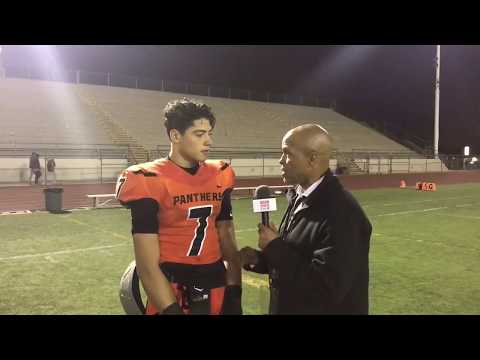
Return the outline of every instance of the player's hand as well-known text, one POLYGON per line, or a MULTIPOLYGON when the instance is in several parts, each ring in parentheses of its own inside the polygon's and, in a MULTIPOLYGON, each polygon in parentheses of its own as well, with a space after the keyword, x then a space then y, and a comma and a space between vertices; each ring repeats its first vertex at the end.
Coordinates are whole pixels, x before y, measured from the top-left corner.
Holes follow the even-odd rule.
POLYGON ((242 268, 243 268, 248 271, 249 270, 255 267, 256 263, 257 265, 259 261, 259 251, 252 248, 247 246, 247 247, 242 248, 239 252, 241 263, 242 268))
POLYGON ((227 285, 225 289, 224 297, 221 314, 224 315, 242 315, 243 313, 241 301, 242 289, 240 285, 227 285))
POLYGON ((279 237, 279 233, 275 225, 271 222, 270 222, 269 226, 264 225, 260 223, 258 225, 258 231, 259 235, 258 244, 259 248, 263 250, 271 241, 279 237))

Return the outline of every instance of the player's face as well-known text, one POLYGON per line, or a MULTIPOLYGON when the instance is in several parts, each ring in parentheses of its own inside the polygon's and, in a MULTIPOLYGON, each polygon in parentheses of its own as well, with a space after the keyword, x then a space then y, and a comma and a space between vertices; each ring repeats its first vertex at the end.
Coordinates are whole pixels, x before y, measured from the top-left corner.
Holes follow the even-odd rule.
POLYGON ((202 118, 194 121, 191 127, 189 127, 181 137, 181 140, 179 144, 179 150, 185 159, 192 162, 205 161, 208 157, 208 153, 212 144, 212 140, 213 130, 208 119, 202 118))
POLYGON ((307 163, 307 159, 302 151, 297 147, 293 141, 292 137, 287 133, 283 139, 282 144, 282 155, 279 161, 281 168, 281 175, 283 179, 284 183, 291 185, 301 184, 304 183, 306 176, 307 163))

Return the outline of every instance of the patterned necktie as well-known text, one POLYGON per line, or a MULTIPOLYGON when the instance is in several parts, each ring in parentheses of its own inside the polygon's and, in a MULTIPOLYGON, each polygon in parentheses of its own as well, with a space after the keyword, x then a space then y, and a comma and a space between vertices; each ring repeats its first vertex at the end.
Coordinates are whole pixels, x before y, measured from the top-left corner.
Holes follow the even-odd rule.
POLYGON ((288 230, 290 227, 292 221, 295 214, 295 211, 297 208, 306 198, 305 196, 301 195, 296 198, 293 206, 289 214, 286 228, 288 232, 288 230))

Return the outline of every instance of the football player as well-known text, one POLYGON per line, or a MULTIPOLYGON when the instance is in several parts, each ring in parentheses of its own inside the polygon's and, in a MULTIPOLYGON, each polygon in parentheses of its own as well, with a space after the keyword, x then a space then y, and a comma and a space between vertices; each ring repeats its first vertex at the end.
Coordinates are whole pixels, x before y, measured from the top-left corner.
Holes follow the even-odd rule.
POLYGON ((184 98, 167 103, 164 123, 171 145, 168 157, 130 167, 123 172, 117 181, 116 194, 118 200, 131 209, 132 227, 136 271, 147 295, 146 314, 242 314, 241 299, 241 266, 235 239, 231 201, 231 195, 236 177, 230 165, 222 161, 206 160, 212 144, 212 136, 216 120, 210 108, 199 102, 184 98))

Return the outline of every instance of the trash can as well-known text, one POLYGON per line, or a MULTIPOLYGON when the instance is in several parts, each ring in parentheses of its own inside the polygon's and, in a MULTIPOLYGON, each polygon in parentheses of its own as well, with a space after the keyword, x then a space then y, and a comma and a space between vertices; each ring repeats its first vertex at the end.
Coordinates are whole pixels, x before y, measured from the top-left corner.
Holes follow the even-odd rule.
POLYGON ((46 188, 48 189, 44 189, 45 198, 46 210, 54 213, 57 212, 61 212, 62 210, 62 200, 63 188, 46 188))

